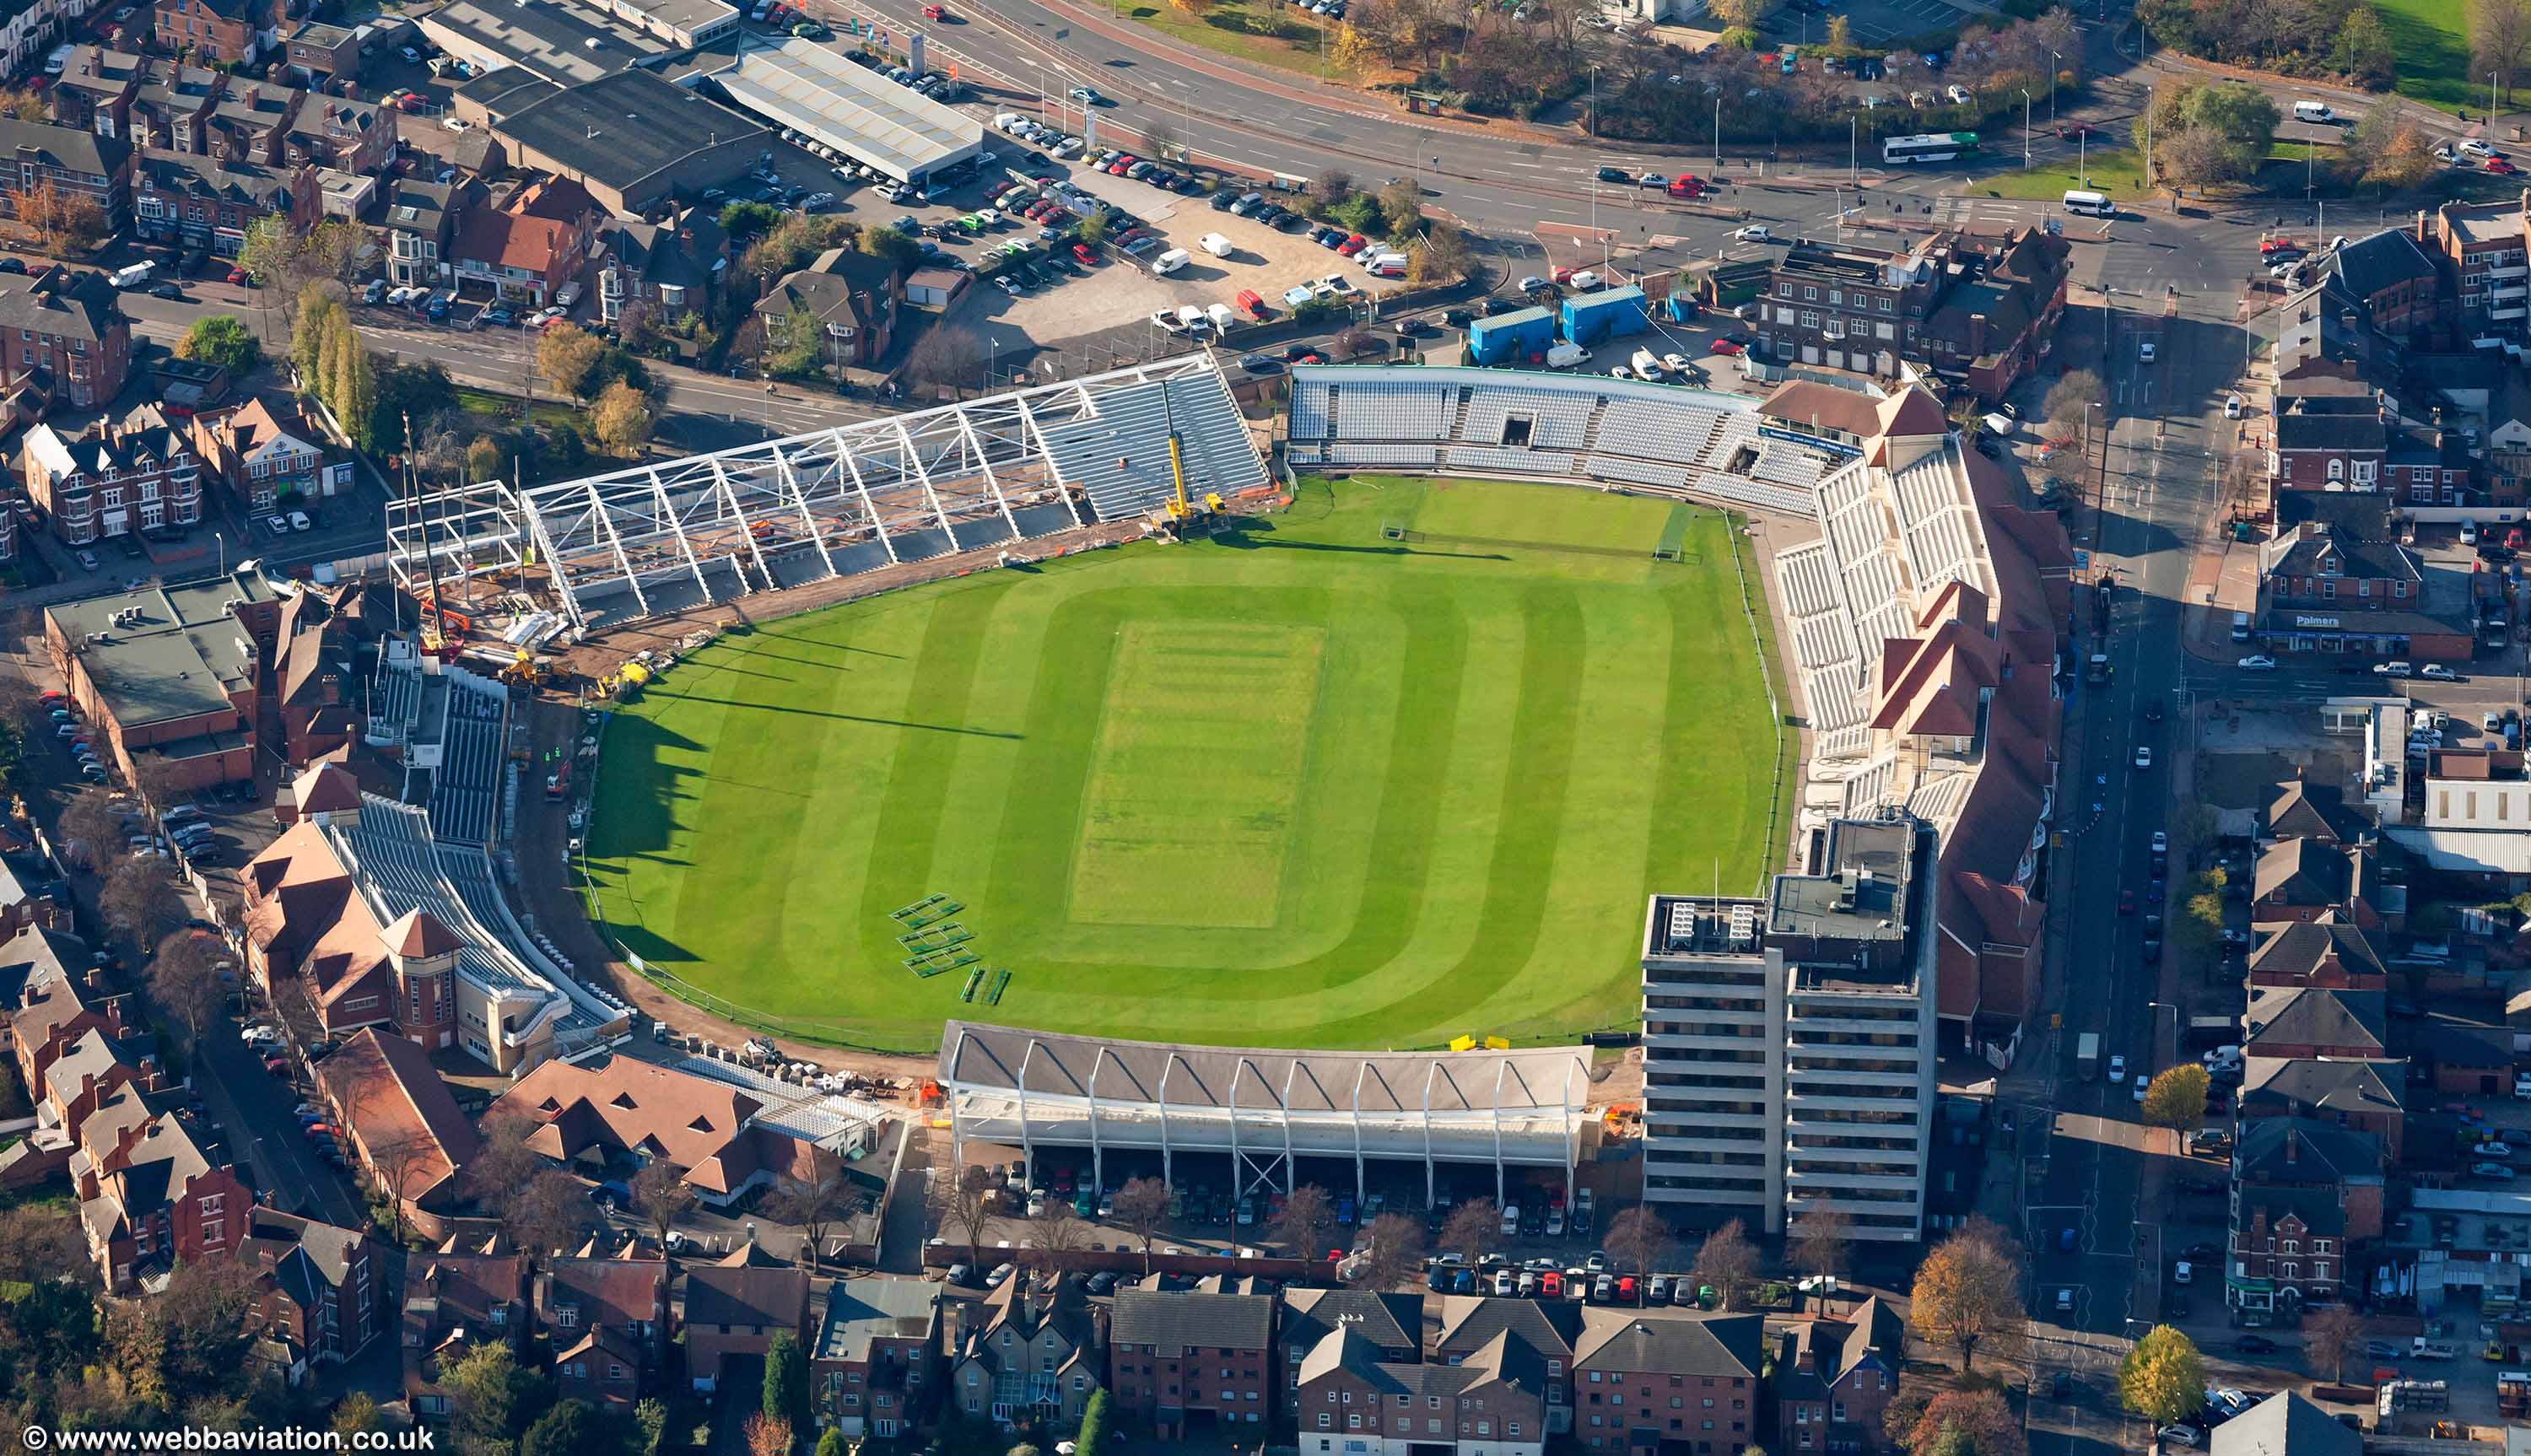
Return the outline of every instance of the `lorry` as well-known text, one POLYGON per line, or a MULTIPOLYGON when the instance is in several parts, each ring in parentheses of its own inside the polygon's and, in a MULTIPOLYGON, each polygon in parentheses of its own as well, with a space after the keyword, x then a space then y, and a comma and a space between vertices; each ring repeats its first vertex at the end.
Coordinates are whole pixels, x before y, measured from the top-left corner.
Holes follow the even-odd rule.
POLYGON ((113 286, 119 290, 129 290, 141 287, 148 283, 154 271, 154 261, 142 261, 119 268, 112 275, 113 286))
POLYGON ((2101 1038, 2098 1033, 2083 1033, 2078 1039, 2077 1062, 2080 1076, 2087 1080, 2100 1076, 2101 1060, 2101 1038))
POLYGON ((2446 1381, 2403 1378, 2385 1382, 2380 1387, 2376 1413, 2385 1419, 2398 1411, 2443 1411, 2448 1409, 2448 1388, 2446 1381))
POLYGON ((2531 1418, 2531 1372, 2516 1371, 2502 1371, 2497 1377, 2498 1412, 2502 1416, 2517 1420, 2531 1418))

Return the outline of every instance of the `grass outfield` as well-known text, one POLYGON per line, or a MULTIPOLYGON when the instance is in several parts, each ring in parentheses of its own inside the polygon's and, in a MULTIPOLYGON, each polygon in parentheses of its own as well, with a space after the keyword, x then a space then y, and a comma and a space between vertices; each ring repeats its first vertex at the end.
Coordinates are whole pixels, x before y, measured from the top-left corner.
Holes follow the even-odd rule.
POLYGON ((1655 888, 1750 890, 1775 862, 1768 837, 1778 759, 1789 755, 1743 620, 1726 518, 1697 508, 1562 487, 1359 477, 1305 486, 1293 510, 1215 542, 1126 547, 914 588, 727 636, 655 684, 607 730, 589 858, 593 912, 649 965, 759 1012, 822 1021, 855 1044, 928 1051, 950 1015, 1085 1033, 1229 1044, 1432 1047, 1463 1033, 1542 1041, 1635 1020, 1645 896, 1655 888), (888 912, 936 891, 962 902, 963 950, 1013 973, 999 1006, 961 1005, 965 971, 918 979, 888 912))

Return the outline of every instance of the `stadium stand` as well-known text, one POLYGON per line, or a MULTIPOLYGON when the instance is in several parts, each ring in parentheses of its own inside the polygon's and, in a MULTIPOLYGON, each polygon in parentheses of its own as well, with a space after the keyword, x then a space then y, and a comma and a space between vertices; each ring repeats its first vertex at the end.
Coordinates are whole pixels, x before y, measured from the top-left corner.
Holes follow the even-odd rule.
POLYGON ((1293 466, 1460 470, 1600 483, 1805 518, 1815 510, 1818 485, 1842 457, 1785 431, 1764 432, 1755 402, 1739 396, 1600 377, 1462 367, 1399 368, 1303 364, 1293 370, 1287 452, 1293 466))

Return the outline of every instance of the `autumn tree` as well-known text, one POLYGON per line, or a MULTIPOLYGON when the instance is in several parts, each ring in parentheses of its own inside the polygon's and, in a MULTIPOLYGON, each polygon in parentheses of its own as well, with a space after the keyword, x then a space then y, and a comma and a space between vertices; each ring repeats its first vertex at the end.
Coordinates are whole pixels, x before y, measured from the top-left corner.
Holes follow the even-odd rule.
POLYGON ((2181 187, 2205 188, 2248 180, 2263 162, 2281 113, 2266 91, 2240 82, 2203 83, 2185 80, 2158 89, 2151 104, 2151 127, 2155 147, 2155 161, 2162 176, 2181 187))
POLYGON ((1382 187, 1377 196, 1377 200, 1388 238, 1401 240, 1412 236, 1422 219, 1423 195, 1420 185, 1412 178, 1401 178, 1382 187))
POLYGON ((2028 1444, 2021 1423, 2000 1395, 1989 1389, 1949 1389, 1937 1391, 1929 1382, 1909 1381, 1884 1411, 1884 1429, 1903 1449, 1932 1456, 1946 1434, 1955 1434, 1975 1456, 2028 1456, 2028 1444))
POLYGON ((18 225, 50 251, 84 254, 93 251, 109 233, 106 216, 96 201, 84 194, 63 190, 48 182, 8 194, 18 225))
POLYGON ((43 122, 48 120, 47 109, 40 91, 27 86, 0 87, 0 115, 14 120, 29 122, 43 122))
POLYGON ((761 1411, 782 1421, 792 1430, 814 1429, 810 1374, 807 1357, 794 1332, 784 1329, 773 1334, 765 1354, 761 1389, 761 1411))
POLYGON ((1844 15, 1831 15, 1828 20, 1826 44, 1829 49, 1839 51, 1852 51, 1854 47, 1850 18, 1844 15))
POLYGON ((2344 1380, 2346 1361, 2360 1348, 2364 1337, 2361 1317, 2347 1306, 2338 1303, 2305 1315, 2301 1327, 2303 1352, 2314 1372, 2333 1381, 2344 1380))
POLYGON ((1215 0, 1169 0, 1171 7, 1183 15, 1197 19, 1201 19, 1210 14, 1215 7, 1215 0))
POLYGON ((1471 1264, 1499 1239, 1501 1212, 1492 1200, 1480 1197, 1455 1205, 1445 1219, 1438 1241, 1443 1250, 1458 1255, 1471 1264))
MULTIPOLYGON (((632 1207, 642 1217, 664 1252, 669 1235, 677 1221, 693 1209, 699 1201, 697 1193, 685 1180, 684 1171, 663 1157, 652 1157, 638 1170, 629 1184, 632 1207)), ((777 1212, 775 1216, 786 1222, 794 1221, 777 1212)))
POLYGON ((0 1283, 54 1281, 90 1272, 83 1230, 78 1215, 67 1200, 23 1202, 0 1207, 0 1283))
POLYGON ((1965 1371, 1973 1369, 1975 1352, 1983 1344, 2007 1342, 2027 1321, 2020 1294, 2019 1254, 2006 1235, 1986 1219, 1976 1219, 1936 1246, 1921 1263, 1912 1290, 1912 1319, 1916 1334, 1930 1343, 1957 1348, 1965 1371))
POLYGON ((1651 1204, 1637 1203, 1616 1213, 1610 1220, 1604 1236, 1605 1248, 1620 1266, 1639 1274, 1648 1274, 1673 1244, 1670 1228, 1651 1204))
POLYGON ((2205 1403, 2207 1376, 2204 1359, 2188 1335, 2171 1325, 2157 1325, 2136 1342, 2118 1366, 2117 1386, 2122 1407, 2158 1427, 2194 1416, 2205 1403))
POLYGON ((984 1165, 969 1163, 953 1170, 932 1169, 927 1188, 928 1209, 931 1222, 946 1235, 953 1231, 965 1239, 971 1262, 982 1261, 982 1249, 993 1223, 994 1176, 984 1165))
POLYGON ((1318 1230, 1333 1223, 1333 1203, 1325 1189, 1313 1183, 1296 1186, 1287 1197, 1282 1209, 1272 1220, 1276 1235, 1294 1257, 1307 1258, 1312 1254, 1318 1230))
POLYGON ((151 998, 159 1008, 185 1025, 190 1040, 198 1042, 204 1028, 220 1015, 227 994, 218 968, 217 941, 187 928, 164 935, 158 942, 146 975, 151 998))
POLYGON ((1843 1272, 1851 1252, 1851 1224, 1847 1214, 1831 1208, 1805 1208, 1793 1219, 1788 1250, 1789 1260, 1796 1268, 1820 1275, 1836 1275, 1843 1272))
POLYGON ((759 1410, 749 1416, 744 1428, 745 1448, 749 1456, 792 1456, 794 1441, 791 1424, 787 1421, 759 1410))
POLYGON ((2336 32, 2331 54, 2332 63, 2352 82, 2368 88, 2385 88, 2395 80, 2397 53, 2389 31, 2374 6, 2366 2, 2354 4, 2336 32))
POLYGON ((537 372, 559 392, 583 399, 592 398, 607 381, 597 374, 608 349, 604 339, 567 321, 548 328, 536 341, 537 372))
POLYGON ((2178 1130, 2194 1129, 2204 1121, 2211 1079, 2205 1067, 2192 1062, 2167 1068, 2149 1083, 2141 1116, 2148 1125, 2178 1130))
POLYGON ((1111 1211, 1116 1222, 1139 1239, 1146 1274, 1150 1272, 1150 1259, 1153 1237, 1166 1221, 1172 1195, 1167 1185, 1158 1179, 1145 1177, 1130 1180, 1115 1194, 1111 1211))
POLYGON ((649 439, 652 421, 649 403, 643 393, 630 382, 620 380, 607 387, 594 404, 591 419, 592 433, 600 444, 619 455, 637 455, 649 439))
POLYGON ((2471 50, 2471 78, 2478 79, 2493 78, 2497 91, 2508 103, 2510 90, 2531 57, 2531 0, 2472 0, 2468 18, 2468 32, 2471 50))
POLYGON ((1758 1251, 1748 1238, 1743 1221, 1733 1217, 1706 1237, 1691 1266, 1690 1277, 1698 1284, 1715 1289, 1721 1309, 1735 1308, 1756 1281, 1759 1264, 1758 1251))
POLYGON ((1421 1264, 1425 1234, 1423 1223, 1411 1216, 1396 1212, 1384 1212, 1372 1220, 1366 1231, 1363 1254, 1353 1279, 1358 1286, 1378 1290, 1391 1290, 1405 1283, 1421 1264))
POLYGON ((98 900, 98 909, 116 929, 120 941, 137 960, 186 920, 186 906, 175 885, 166 862, 153 856, 134 856, 115 866, 98 900))

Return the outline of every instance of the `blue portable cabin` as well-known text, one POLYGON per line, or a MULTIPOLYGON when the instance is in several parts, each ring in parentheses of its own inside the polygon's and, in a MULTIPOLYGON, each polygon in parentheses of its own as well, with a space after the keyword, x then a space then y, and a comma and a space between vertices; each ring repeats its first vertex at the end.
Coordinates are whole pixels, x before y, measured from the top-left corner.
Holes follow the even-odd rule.
POLYGON ((1631 285, 1564 299, 1561 307, 1564 337, 1574 344, 1588 346, 1612 336, 1636 333, 1648 327, 1647 300, 1640 287, 1631 285))
POLYGON ((1468 353, 1472 363, 1489 365, 1519 364, 1533 355, 1543 356, 1554 341, 1556 316, 1546 307, 1533 307, 1472 320, 1468 327, 1468 353))

